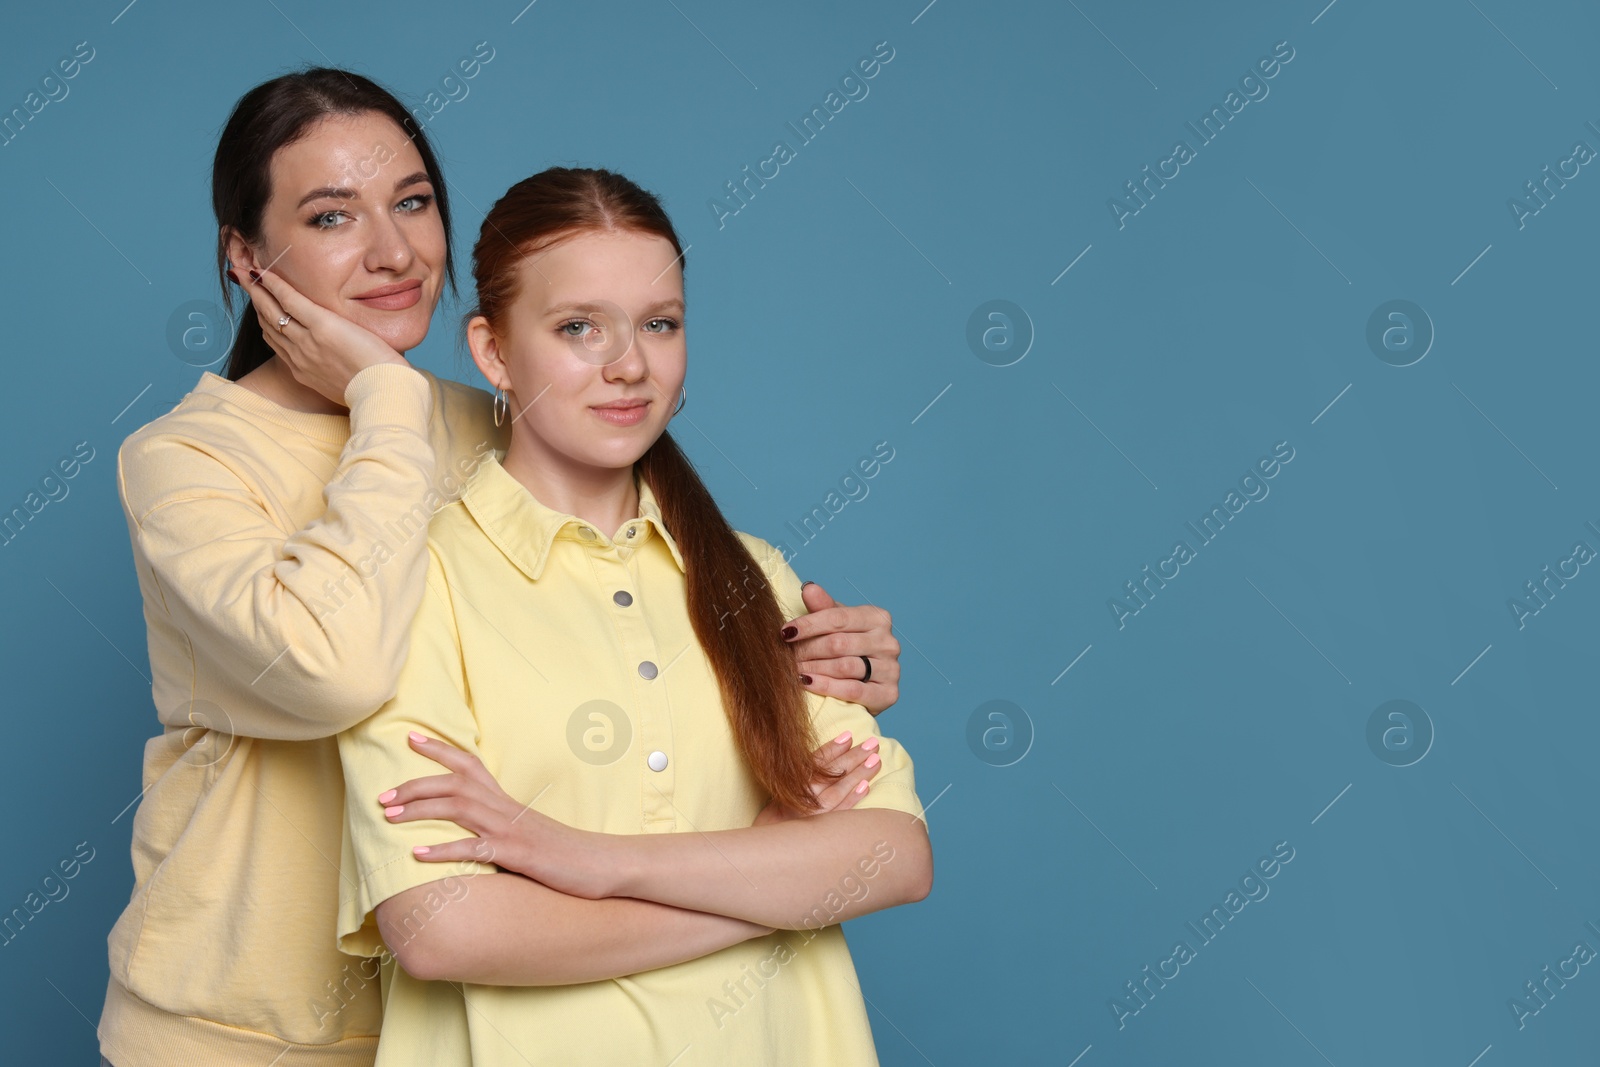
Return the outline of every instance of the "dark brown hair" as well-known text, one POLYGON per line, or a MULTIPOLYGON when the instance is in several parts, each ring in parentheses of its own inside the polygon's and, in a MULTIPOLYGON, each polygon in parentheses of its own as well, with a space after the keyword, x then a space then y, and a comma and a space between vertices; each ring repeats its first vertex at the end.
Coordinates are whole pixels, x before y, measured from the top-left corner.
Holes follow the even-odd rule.
MULTIPOLYGON (((303 137, 314 123, 327 116, 375 113, 391 118, 416 147, 434 189, 435 201, 446 240, 446 280, 454 287, 449 204, 442 172, 428 139, 399 100, 376 83, 359 74, 334 68, 312 67, 258 84, 238 100, 218 141, 212 172, 212 200, 218 227, 216 262, 225 305, 231 316, 235 294, 228 280, 227 234, 230 227, 252 243, 259 242, 262 217, 271 193, 270 164, 275 151, 303 137)), ((275 355, 264 339, 246 298, 229 355, 226 378, 236 381, 275 355)))
MULTIPOLYGON (((811 812, 820 807, 809 787, 815 776, 840 777, 817 762, 812 724, 792 651, 779 634, 786 620, 770 584, 670 434, 664 432, 636 463, 636 473, 646 481, 684 558, 690 620, 719 684, 725 710, 745 763, 770 796, 796 812, 811 812)), ((520 284, 519 266, 526 255, 585 232, 632 231, 667 239, 683 261, 681 243, 658 198, 621 175, 602 169, 551 168, 517 183, 488 211, 472 254, 478 304, 465 319, 481 314, 502 337, 520 284)))

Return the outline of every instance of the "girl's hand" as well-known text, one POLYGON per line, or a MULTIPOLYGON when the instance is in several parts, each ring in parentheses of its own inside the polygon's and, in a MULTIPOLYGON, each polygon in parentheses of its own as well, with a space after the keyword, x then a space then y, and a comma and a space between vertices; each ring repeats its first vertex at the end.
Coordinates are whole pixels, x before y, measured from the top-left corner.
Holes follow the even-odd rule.
POLYGON ((377 798, 392 823, 423 819, 447 819, 478 836, 413 850, 421 862, 472 861, 491 863, 533 879, 568 895, 597 900, 612 894, 614 865, 608 845, 610 835, 576 829, 535 811, 508 795, 477 757, 436 738, 426 738, 414 731, 410 732, 411 748, 448 768, 451 773, 412 779, 377 798))
POLYGON ((809 582, 802 587, 802 596, 809 612, 787 623, 782 634, 795 650, 804 688, 822 695, 832 696, 864 705, 875 717, 898 700, 900 643, 893 636, 891 615, 877 606, 840 606, 817 583, 809 582), (871 659, 871 679, 863 681, 868 671, 862 657, 871 659))
MULTIPOLYGON (((878 773, 882 765, 878 753, 878 739, 874 737, 852 748, 849 732, 817 749, 826 767, 846 773, 834 782, 819 775, 812 781, 811 790, 821 804, 820 810, 811 814, 841 811, 854 807, 870 788, 870 779, 878 773)), ((759 826, 807 816, 784 807, 773 799, 756 817, 751 826, 759 826)))
POLYGON ((409 365, 403 356, 370 331, 307 298, 270 270, 260 273, 256 280, 236 266, 231 273, 248 294, 255 308, 265 340, 296 380, 337 404, 345 405, 345 389, 356 373, 370 365, 392 362, 409 365), (280 331, 277 324, 285 314, 292 318, 280 331))

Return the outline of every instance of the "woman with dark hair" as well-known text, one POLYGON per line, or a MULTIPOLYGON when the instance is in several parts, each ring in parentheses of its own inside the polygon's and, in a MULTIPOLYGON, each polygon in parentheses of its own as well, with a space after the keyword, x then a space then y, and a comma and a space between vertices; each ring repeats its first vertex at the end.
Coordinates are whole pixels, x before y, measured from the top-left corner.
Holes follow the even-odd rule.
POLYGON ((705 1064, 876 1064, 863 998, 839 921, 924 898, 932 887, 932 852, 908 754, 887 736, 863 765, 883 771, 871 783, 833 774, 817 741, 872 731, 872 717, 861 705, 804 691, 778 628, 800 602, 800 580, 768 542, 732 529, 667 430, 686 372, 684 250, 657 198, 611 171, 553 168, 516 184, 488 213, 473 255, 479 303, 468 324, 468 342, 503 411, 522 411, 504 456, 488 456, 429 529, 426 589, 393 699, 337 738, 346 784, 340 947, 357 956, 391 951, 377 1067, 705 1064), (826 811, 811 786, 831 778, 847 801, 826 811))
MULTIPOLYGON (((447 190, 428 139, 393 96, 361 75, 319 67, 273 79, 239 99, 220 138, 212 171, 218 267, 250 296, 224 377, 208 372, 173 410, 134 432, 119 449, 118 476, 147 623, 153 700, 164 731, 145 745, 142 798, 132 826, 133 897, 109 936, 110 980, 99 1029, 101 1052, 119 1067, 287 1063, 332 1067, 372 1063, 381 1013, 374 961, 352 961, 335 947, 342 780, 334 735, 371 714, 392 695, 424 586, 428 520, 510 436, 493 418, 487 393, 413 368, 403 356, 427 334, 433 310, 452 274, 447 190)), ((880 710, 897 696, 897 648, 880 609, 835 607, 814 589, 809 613, 785 628, 810 687, 859 699, 880 710)), ((861 774, 870 749, 839 753, 832 766, 861 774)))

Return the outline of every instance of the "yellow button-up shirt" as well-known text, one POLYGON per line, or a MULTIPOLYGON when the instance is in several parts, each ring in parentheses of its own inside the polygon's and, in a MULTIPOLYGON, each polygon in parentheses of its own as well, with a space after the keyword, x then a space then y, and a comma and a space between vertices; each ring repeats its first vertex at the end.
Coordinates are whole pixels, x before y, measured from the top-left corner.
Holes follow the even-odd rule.
MULTIPOLYGON (((438 764, 412 751, 405 736, 412 728, 478 755, 506 792, 567 825, 607 833, 674 833, 748 827, 769 798, 742 762, 714 674, 689 622, 683 560, 648 485, 639 480, 640 514, 610 535, 542 504, 500 465, 498 452, 480 464, 458 500, 437 512, 430 527, 427 589, 395 696, 377 714, 337 738, 347 784, 338 945, 353 956, 382 953, 374 912, 378 903, 409 888, 440 880, 439 906, 460 893, 461 876, 497 870, 491 863, 422 863, 409 850, 463 837, 460 827, 438 819, 390 824, 375 797, 411 778, 442 773, 438 764)), ((863 856, 813 911, 813 929, 775 932, 690 961, 612 980, 556 987, 509 987, 419 981, 389 962, 377 1067, 474 1063, 478 1067, 560 1065, 876 1064, 864 1003, 842 929, 829 917, 864 892, 893 852, 863 856)), ((849 729, 857 740, 878 733, 883 765, 858 807, 894 808, 923 819, 910 758, 860 704, 806 694, 819 743, 849 729)), ((805 613, 798 577, 768 542, 740 533, 789 618, 805 613)))

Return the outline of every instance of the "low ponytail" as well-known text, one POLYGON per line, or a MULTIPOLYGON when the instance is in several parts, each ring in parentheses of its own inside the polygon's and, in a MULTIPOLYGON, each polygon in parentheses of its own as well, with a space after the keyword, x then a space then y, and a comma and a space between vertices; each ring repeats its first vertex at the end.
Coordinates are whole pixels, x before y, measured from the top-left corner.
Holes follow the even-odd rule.
POLYGON ((816 811, 817 803, 808 785, 820 771, 813 754, 817 744, 791 649, 779 634, 786 620, 764 572, 727 521, 694 468, 669 433, 664 432, 636 464, 656 497, 665 523, 685 559, 688 589, 688 608, 692 626, 716 676, 733 732, 746 763, 771 796, 794 811, 816 811))

